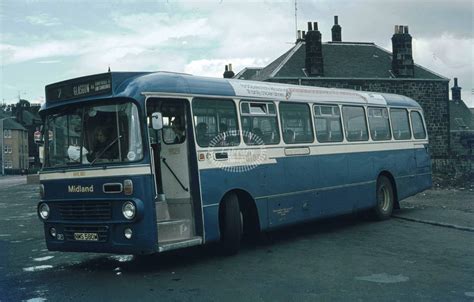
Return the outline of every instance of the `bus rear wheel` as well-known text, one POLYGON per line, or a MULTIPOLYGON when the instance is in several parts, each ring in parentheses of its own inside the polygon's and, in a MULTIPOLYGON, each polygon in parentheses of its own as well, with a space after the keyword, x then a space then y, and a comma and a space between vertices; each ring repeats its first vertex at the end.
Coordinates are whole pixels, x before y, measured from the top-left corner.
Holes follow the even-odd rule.
POLYGON ((222 202, 221 229, 221 242, 223 253, 226 255, 232 255, 237 253, 240 247, 242 235, 243 223, 242 215, 239 204, 237 196, 234 194, 228 194, 222 202))
POLYGON ((377 182, 376 195, 376 204, 372 211, 371 215, 373 219, 380 221, 388 219, 391 217, 394 206, 394 196, 393 187, 391 181, 387 177, 382 175, 378 178, 377 182))

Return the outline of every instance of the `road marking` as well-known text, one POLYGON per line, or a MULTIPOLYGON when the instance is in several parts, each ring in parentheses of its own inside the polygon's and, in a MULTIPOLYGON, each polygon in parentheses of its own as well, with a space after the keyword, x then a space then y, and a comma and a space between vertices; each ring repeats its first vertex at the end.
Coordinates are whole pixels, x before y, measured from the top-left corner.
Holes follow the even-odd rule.
POLYGON ((354 279, 358 280, 371 282, 378 283, 396 283, 405 282, 409 280, 409 277, 408 277, 401 275, 391 275, 384 273, 380 273, 382 274, 374 274, 367 276, 357 277, 354 279))
POLYGON ((39 265, 41 266, 37 266, 31 267, 23 268, 23 271, 28 272, 33 272, 40 271, 52 268, 54 267, 51 265, 39 265))
POLYGON ((40 262, 49 260, 55 257, 53 256, 47 256, 43 257, 35 258, 32 260, 40 262))
POLYGON ((473 232, 474 232, 474 228, 471 227, 461 226, 453 224, 446 223, 420 219, 412 218, 405 217, 397 215, 392 215, 393 218, 395 218, 414 222, 428 224, 442 227, 451 228, 464 231, 473 232))

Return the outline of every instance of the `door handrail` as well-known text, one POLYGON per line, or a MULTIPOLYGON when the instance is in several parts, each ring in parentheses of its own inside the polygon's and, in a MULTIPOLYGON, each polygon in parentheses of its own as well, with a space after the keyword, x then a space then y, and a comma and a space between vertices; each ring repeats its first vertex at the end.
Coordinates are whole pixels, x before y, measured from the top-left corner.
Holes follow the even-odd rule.
POLYGON ((165 165, 169 170, 179 184, 182 188, 184 190, 187 192, 190 190, 184 186, 177 176, 173 171, 169 165, 167 163, 165 158, 162 158, 162 160, 165 165))

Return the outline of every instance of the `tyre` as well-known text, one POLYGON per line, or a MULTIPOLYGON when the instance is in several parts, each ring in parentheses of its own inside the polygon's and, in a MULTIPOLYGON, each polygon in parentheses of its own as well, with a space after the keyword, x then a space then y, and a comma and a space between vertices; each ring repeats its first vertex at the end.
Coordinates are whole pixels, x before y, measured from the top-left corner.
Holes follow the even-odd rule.
POLYGON ((389 219, 391 217, 394 206, 394 196, 393 187, 391 181, 387 177, 382 175, 378 178, 377 182, 376 195, 376 206, 372 209, 371 213, 372 218, 378 221, 389 219))
POLYGON ((237 253, 240 247, 243 227, 242 216, 237 196, 234 194, 228 194, 222 202, 221 229, 221 242, 223 253, 226 255, 232 255, 237 253))

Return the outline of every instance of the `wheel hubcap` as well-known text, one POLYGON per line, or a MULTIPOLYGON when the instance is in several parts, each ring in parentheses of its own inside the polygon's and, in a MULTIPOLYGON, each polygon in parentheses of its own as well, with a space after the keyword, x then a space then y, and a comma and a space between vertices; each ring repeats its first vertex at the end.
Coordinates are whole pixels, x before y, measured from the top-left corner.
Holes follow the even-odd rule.
POLYGON ((387 190, 386 186, 381 186, 378 193, 378 199, 380 208, 383 212, 387 212, 389 210, 390 204, 390 195, 388 189, 387 190))

